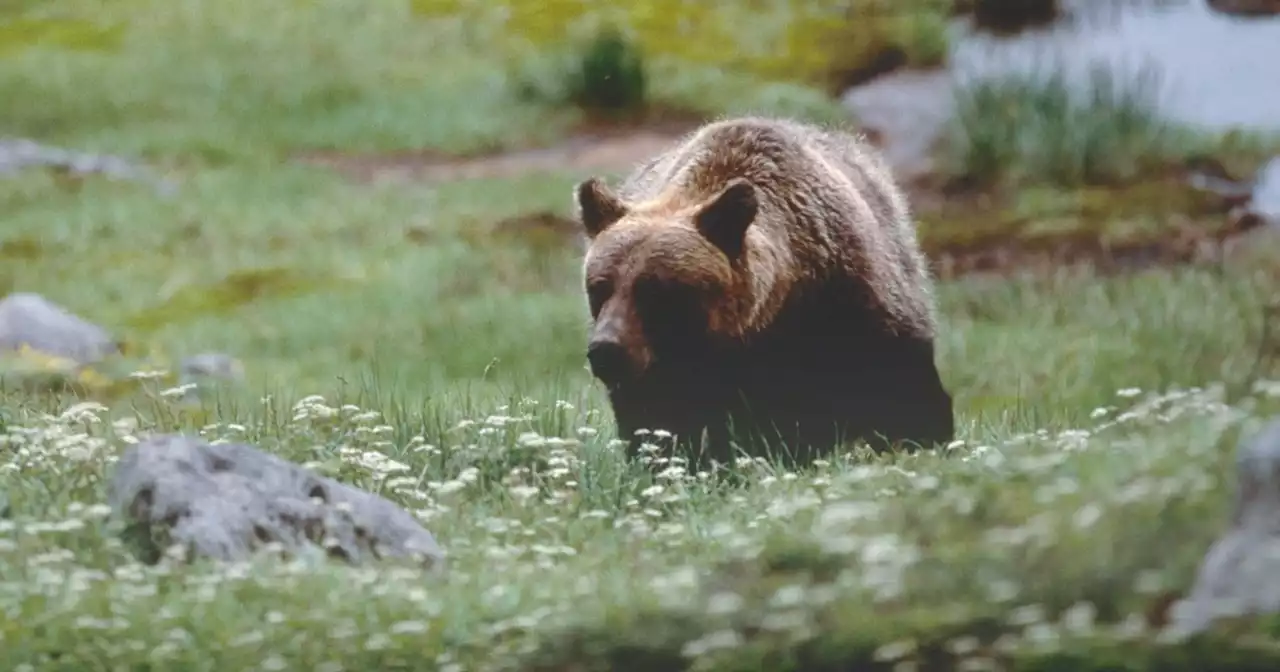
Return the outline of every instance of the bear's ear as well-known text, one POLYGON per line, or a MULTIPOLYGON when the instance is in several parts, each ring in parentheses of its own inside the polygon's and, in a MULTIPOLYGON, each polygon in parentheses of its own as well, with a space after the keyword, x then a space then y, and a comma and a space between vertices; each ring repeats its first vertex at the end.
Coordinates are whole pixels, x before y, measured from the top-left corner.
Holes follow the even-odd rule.
POLYGON ((694 217, 697 228, 705 237, 732 258, 736 258, 742 251, 745 241, 746 231, 755 220, 759 207, 756 189, 750 182, 742 178, 734 178, 716 195, 703 205, 694 217))
POLYGON ((618 196, 598 178, 590 178, 579 183, 575 188, 575 197, 579 218, 588 237, 593 239, 600 233, 627 214, 627 208, 618 196))

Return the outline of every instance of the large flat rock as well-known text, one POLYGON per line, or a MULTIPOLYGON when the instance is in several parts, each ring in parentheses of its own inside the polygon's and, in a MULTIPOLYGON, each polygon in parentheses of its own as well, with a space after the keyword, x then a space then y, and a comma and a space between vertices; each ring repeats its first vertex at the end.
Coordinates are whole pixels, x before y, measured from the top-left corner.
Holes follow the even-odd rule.
POLYGON ((120 516, 142 525, 148 532, 185 546, 193 555, 229 561, 246 559, 266 544, 274 542, 293 554, 310 547, 324 549, 329 555, 355 564, 386 557, 416 558, 431 568, 442 568, 445 555, 435 538, 409 513, 384 498, 315 474, 283 459, 245 444, 211 444, 201 439, 182 435, 159 435, 129 448, 118 462, 110 484, 110 503, 120 516))

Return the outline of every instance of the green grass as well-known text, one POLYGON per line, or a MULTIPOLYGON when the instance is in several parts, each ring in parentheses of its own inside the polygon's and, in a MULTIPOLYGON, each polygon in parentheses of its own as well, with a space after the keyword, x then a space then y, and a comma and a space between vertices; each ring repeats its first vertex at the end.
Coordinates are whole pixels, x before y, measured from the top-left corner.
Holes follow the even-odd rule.
MULTIPOLYGON (((793 475, 757 462, 737 465, 742 483, 719 483, 672 468, 659 477, 619 456, 603 396, 583 369, 586 317, 576 240, 537 250, 495 226, 505 216, 534 211, 568 212, 573 170, 442 184, 364 185, 281 160, 287 152, 326 147, 359 150, 421 146, 458 152, 552 138, 567 113, 514 99, 492 62, 450 54, 449 42, 394 5, 354 8, 337 2, 149 4, 131 0, 94 20, 131 19, 106 52, 15 50, 0 58, 10 132, 79 147, 145 155, 175 167, 183 182, 176 198, 160 198, 143 185, 89 179, 76 191, 38 174, 0 181, 0 291, 35 291, 108 328, 160 361, 206 349, 230 352, 246 362, 248 383, 195 409, 170 400, 159 383, 95 411, 63 396, 6 391, 0 408, 0 641, 0 669, 63 669, 782 670, 891 669, 894 650, 926 669, 948 669, 954 656, 1008 658, 1024 669, 1240 669, 1274 663, 1274 653, 1223 634, 1187 648, 1158 647, 1149 631, 1116 640, 1164 592, 1188 586, 1198 561, 1226 520, 1234 442, 1279 408, 1273 370, 1258 366, 1263 304, 1274 298, 1273 259, 1240 260, 1225 269, 1157 269, 1107 279, 1078 271, 1015 279, 975 278, 940 286, 939 366, 956 399, 961 443, 938 455, 872 458, 859 452, 793 475), (102 506, 113 461, 135 438, 158 429, 247 441, 394 500, 420 515, 450 554, 450 573, 438 579, 406 567, 289 564, 262 558, 248 566, 140 565, 102 506), (1045 640, 1047 622, 1078 623, 1091 609, 1099 628, 1045 640)), ((804 90, 739 78, 723 83, 704 70, 665 89, 712 106, 717 85, 801 114, 804 90)), ((1263 622, 1250 631, 1274 637, 1275 624, 1263 622)))
MULTIPOLYGON (((17 15, 0 8, 0 21, 18 21, 34 15, 65 29, 51 45, 43 32, 21 30, 0 31, 0 99, 6 100, 5 132, 84 148, 143 154, 183 162, 271 161, 291 152, 310 149, 380 150, 422 147, 455 153, 550 142, 566 130, 579 116, 572 111, 513 100, 514 74, 528 54, 494 53, 484 45, 492 28, 478 19, 460 30, 456 22, 432 21, 416 13, 408 1, 383 2, 368 8, 334 0, 297 0, 283 3, 131 0, 106 5, 88 0, 51 0, 17 15)), ((830 118, 839 110, 836 103, 803 86, 738 76, 720 77, 715 69, 654 56, 652 100, 712 114, 727 110, 776 110, 830 118)))
MULTIPOLYGON (((14 519, 0 523, 4 573, 3 662, 60 669, 93 664, 188 666, 193 669, 341 663, 348 669, 443 669, 450 662, 472 669, 689 669, 682 653, 710 649, 701 669, 850 669, 911 641, 929 661, 975 637, 979 656, 1012 656, 1028 669, 1056 669, 1072 656, 1087 659, 1070 669, 1107 669, 1106 660, 1147 661, 1189 670, 1223 658, 1143 644, 1112 641, 1163 592, 1188 586, 1200 556, 1226 520, 1232 443, 1280 404, 1258 393, 1219 404, 1219 390, 1125 399, 1114 388, 1132 383, 1150 389, 1234 376, 1251 370, 1251 308, 1264 288, 1246 279, 1160 274, 1108 283, 1064 279, 1043 287, 948 288, 944 363, 959 394, 964 444, 943 455, 877 461, 860 456, 797 474, 777 473, 766 464, 739 464, 743 486, 715 485, 673 470, 655 481, 608 447, 608 421, 578 384, 557 392, 547 385, 518 388, 509 407, 473 402, 459 386, 438 385, 431 400, 366 385, 327 395, 333 408, 353 404, 333 420, 296 395, 217 409, 205 436, 252 442, 397 501, 420 514, 451 552, 449 577, 435 580, 410 569, 291 566, 264 559, 250 567, 139 567, 99 508, 113 457, 140 431, 183 427, 181 412, 160 401, 133 409, 64 412, 33 400, 14 399, 5 480, 14 519), (1039 650, 1044 625, 1092 612, 1100 628, 1039 650), (386 454, 403 467, 369 468, 365 453, 386 454), (1213 297, 1240 291, 1239 301, 1210 308, 1213 297), (1018 613, 1031 623, 1006 623, 1018 613)), ((549 340, 545 324, 521 326, 528 337, 549 340)), ((478 350, 489 341, 477 331, 467 335, 478 350)))

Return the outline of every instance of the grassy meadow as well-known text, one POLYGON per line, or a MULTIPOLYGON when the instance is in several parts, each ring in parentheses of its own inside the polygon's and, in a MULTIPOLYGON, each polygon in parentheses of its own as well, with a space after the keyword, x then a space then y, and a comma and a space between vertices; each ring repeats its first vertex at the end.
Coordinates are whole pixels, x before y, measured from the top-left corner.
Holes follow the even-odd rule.
MULTIPOLYGON (((535 238, 505 223, 527 213, 570 214, 570 186, 588 173, 567 164, 505 177, 367 182, 294 159, 312 152, 466 155, 554 143, 589 117, 562 97, 530 93, 530 81, 562 82, 559 57, 487 48, 502 35, 482 20, 438 21, 445 3, 209 0, 52 1, 0 7, 0 133, 142 160, 180 185, 168 198, 141 184, 30 171, 0 179, 0 292, 36 291, 127 341, 131 365, 149 371, 201 350, 232 353, 244 363, 247 380, 193 406, 176 401, 171 382, 142 378, 125 391, 82 395, 6 388, 0 409, 0 668, 10 670, 850 670, 1257 670, 1274 668, 1280 622, 1261 620, 1176 645, 1160 635, 1170 600, 1189 587, 1202 555, 1228 521, 1236 444, 1280 407, 1280 380, 1267 323, 1277 279, 1277 248, 1253 243, 1222 265, 1181 265, 1103 274, 1083 267, 968 276, 940 283, 939 367, 955 398, 959 440, 938 453, 874 457, 856 449, 796 474, 745 458, 734 483, 686 472, 675 458, 658 475, 620 455, 605 398, 585 369, 586 308, 579 282, 581 243, 571 236, 535 238), (147 434, 172 430, 253 444, 395 501, 420 517, 450 555, 443 576, 392 564, 358 567, 262 557, 246 565, 140 561, 104 503, 106 482, 121 451, 147 434)), ((1017 119, 964 113, 948 147, 951 171, 1024 194, 999 207, 1036 210, 1227 142, 1166 128, 1129 97, 1078 108, 1024 82, 970 92, 968 111, 1028 105, 1017 119)), ((819 89, 708 65, 646 55, 648 106, 706 115, 764 112, 832 122, 844 113, 819 89)), ((1054 208, 1055 224, 1097 233, 1162 224, 1147 208, 1092 211, 1086 223, 1075 206, 1054 208)), ((963 236, 964 219, 931 218, 925 237, 963 236)), ((1234 157, 1262 155, 1261 145, 1247 144, 1234 157)))

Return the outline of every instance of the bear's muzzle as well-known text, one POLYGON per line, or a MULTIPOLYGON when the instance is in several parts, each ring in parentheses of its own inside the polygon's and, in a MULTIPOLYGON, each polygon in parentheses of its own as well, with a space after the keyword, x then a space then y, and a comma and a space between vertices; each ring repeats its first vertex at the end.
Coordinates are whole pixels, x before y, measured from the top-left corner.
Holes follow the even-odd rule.
POLYGON ((593 375, 607 386, 613 388, 634 377, 636 373, 630 356, 625 346, 618 340, 605 338, 592 340, 587 349, 587 359, 593 375))

